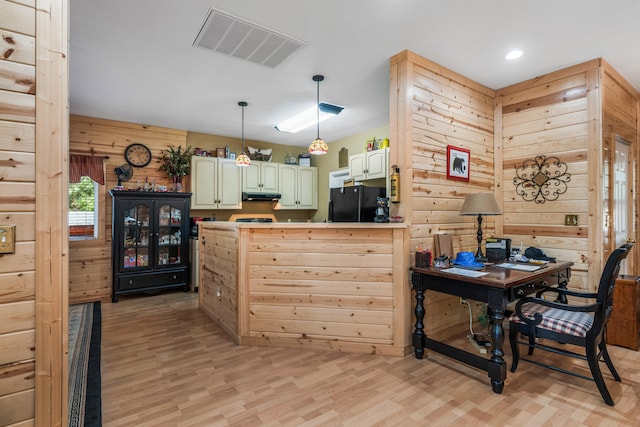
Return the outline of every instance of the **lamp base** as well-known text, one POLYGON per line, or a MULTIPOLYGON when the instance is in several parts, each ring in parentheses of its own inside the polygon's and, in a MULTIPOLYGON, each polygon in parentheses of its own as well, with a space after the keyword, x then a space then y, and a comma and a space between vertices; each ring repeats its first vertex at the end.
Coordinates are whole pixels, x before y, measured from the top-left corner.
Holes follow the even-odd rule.
POLYGON ((477 217, 478 222, 477 239, 477 244, 478 244, 475 256, 476 261, 482 262, 486 262, 487 260, 482 251, 482 215, 478 213, 478 219, 477 217))

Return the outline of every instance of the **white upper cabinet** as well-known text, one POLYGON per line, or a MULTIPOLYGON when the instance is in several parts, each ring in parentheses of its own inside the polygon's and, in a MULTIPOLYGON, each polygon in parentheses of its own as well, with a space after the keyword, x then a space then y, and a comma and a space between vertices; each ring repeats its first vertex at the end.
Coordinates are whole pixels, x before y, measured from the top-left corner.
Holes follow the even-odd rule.
POLYGON ((277 163, 252 161, 251 165, 242 168, 242 176, 243 178, 242 191, 253 193, 279 193, 279 187, 278 176, 279 168, 277 163))
POLYGON ((308 167, 298 166, 297 184, 298 200, 298 209, 318 209, 318 172, 316 167, 308 167))
POLYGON ((210 157, 192 156, 191 173, 191 209, 241 209, 242 205, 241 194, 241 173, 240 168, 236 165, 234 160, 210 157))
POLYGON ((191 162, 191 190, 192 194, 191 201, 191 209, 209 209, 213 207, 217 198, 216 185, 217 158, 193 156, 191 162))
POLYGON ((279 164, 279 190, 281 197, 278 206, 279 209, 317 209, 318 203, 318 189, 317 168, 284 164, 279 164))
POLYGON ((236 165, 235 160, 225 159, 220 158, 218 161, 217 188, 218 200, 218 209, 242 209, 241 184, 241 168, 236 165))
POLYGON ((362 180, 382 178, 386 178, 387 176, 389 167, 388 162, 388 148, 386 149, 375 150, 349 156, 349 175, 354 180, 362 180))

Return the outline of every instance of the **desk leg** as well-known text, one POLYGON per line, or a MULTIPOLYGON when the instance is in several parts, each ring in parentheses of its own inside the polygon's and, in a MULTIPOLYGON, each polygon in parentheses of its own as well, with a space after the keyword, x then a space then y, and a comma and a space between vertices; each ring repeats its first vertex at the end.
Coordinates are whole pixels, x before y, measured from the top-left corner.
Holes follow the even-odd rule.
POLYGON ((426 336, 424 332, 424 326, 423 322, 425 314, 424 303, 424 289, 416 289, 416 301, 415 312, 416 320, 414 333, 412 335, 412 343, 414 350, 415 357, 419 359, 423 359, 426 336))
POLYGON ((492 389, 496 393, 501 394, 504 387, 504 381, 506 378, 506 363, 503 357, 504 355, 503 349, 504 337, 503 323, 504 315, 504 310, 500 308, 492 308, 492 325, 491 336, 492 344, 491 357, 488 364, 488 374, 491 380, 492 389))
MULTIPOLYGON (((554 301, 564 304, 568 304, 568 300, 566 294, 559 294, 557 299, 554 301)), ((560 288, 566 290, 567 288, 567 282, 565 281, 558 283, 558 288, 560 288)))

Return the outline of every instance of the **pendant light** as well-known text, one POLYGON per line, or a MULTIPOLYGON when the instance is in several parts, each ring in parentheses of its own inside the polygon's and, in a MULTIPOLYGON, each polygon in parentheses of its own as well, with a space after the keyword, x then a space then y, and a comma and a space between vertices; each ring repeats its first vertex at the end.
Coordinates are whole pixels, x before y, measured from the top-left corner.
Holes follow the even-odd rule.
POLYGON ((247 102, 241 101, 237 104, 242 107, 242 151, 240 155, 236 158, 235 162, 237 166, 244 167, 249 166, 251 163, 249 156, 245 153, 244 148, 244 109, 248 104, 247 102))
POLYGON ((324 80, 324 75, 313 75, 313 81, 317 82, 317 137, 310 145, 308 150, 310 154, 317 155, 322 155, 328 153, 328 146, 320 137, 319 131, 320 115, 319 87, 320 82, 324 80))

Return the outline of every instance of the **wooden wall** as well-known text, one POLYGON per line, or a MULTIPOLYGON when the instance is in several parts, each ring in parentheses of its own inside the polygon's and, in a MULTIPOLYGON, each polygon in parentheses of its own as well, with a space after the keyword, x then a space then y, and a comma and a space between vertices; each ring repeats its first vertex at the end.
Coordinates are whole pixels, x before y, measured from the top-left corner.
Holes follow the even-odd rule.
POLYGON ((201 244, 199 252, 200 259, 199 263, 201 284, 199 288, 199 307, 211 318, 238 344, 238 277, 239 247, 238 228, 222 227, 214 222, 209 222, 206 227, 201 227, 199 237, 201 244))
POLYGON ((590 233, 598 233, 593 226, 597 220, 590 212, 590 205, 602 206, 601 195, 599 204, 596 190, 602 173, 602 162, 597 161, 600 153, 601 137, 597 131, 599 90, 597 60, 574 68, 553 73, 499 90, 496 102, 496 113, 502 115, 502 127, 496 131, 502 154, 502 167, 497 170, 497 180, 501 183, 499 196, 504 204, 503 233, 512 239, 513 245, 533 246, 540 247, 548 255, 573 262, 571 286, 586 289, 589 252, 588 242, 590 233), (570 176, 566 193, 559 195, 558 199, 539 203, 524 200, 516 191, 514 181, 516 170, 525 160, 534 159, 537 155, 554 156, 567 165, 570 176), (578 226, 564 226, 564 214, 576 214, 580 217, 578 226))
POLYGON ((242 344, 308 348, 337 351, 404 356, 408 353, 410 337, 408 284, 404 280, 404 272, 407 266, 403 264, 405 229, 378 225, 316 224, 309 227, 257 228, 240 229, 241 266, 247 266, 241 270, 239 332, 242 344))
POLYGON ((69 149, 72 154, 78 154, 100 156, 105 158, 106 185, 101 189, 99 210, 102 214, 98 240, 72 240, 69 244, 70 251, 69 262, 69 299, 71 303, 104 299, 110 298, 111 291, 111 198, 106 191, 117 185, 117 177, 113 170, 126 162, 123 156, 124 150, 130 143, 139 142, 145 144, 152 150, 153 159, 150 164, 143 168, 134 168, 134 174, 131 180, 123 184, 128 187, 135 187, 139 179, 143 184, 147 178, 150 183, 155 181, 159 185, 171 185, 170 181, 159 168, 161 151, 169 146, 186 146, 186 131, 102 119, 72 115, 70 119, 70 134, 69 149))
POLYGON ((0 254, 0 425, 6 425, 26 420, 33 420, 35 416, 35 239, 35 92, 36 64, 35 49, 36 33, 34 4, 21 4, 0 0, 0 77, 0 201, 0 224, 16 224, 16 254, 0 254))
MULTIPOLYGON (((412 255, 418 245, 433 249, 435 234, 447 233, 453 236, 454 251, 469 250, 474 251, 477 247, 477 224, 475 218, 458 215, 458 213, 467 194, 482 192, 494 193, 494 91, 408 51, 404 51, 391 58, 390 113, 390 138, 398 144, 392 144, 389 163, 401 165, 401 204, 392 205, 392 214, 402 215, 410 225, 410 247, 408 257, 412 255), (470 149, 469 182, 448 180, 446 172, 447 145, 470 149)), ((469 322, 467 307, 460 304, 458 298, 429 293, 425 302, 427 315, 425 319, 426 329, 431 333, 459 331, 461 325, 469 322)), ((482 226, 486 237, 494 233, 495 217, 487 217, 482 226)))
MULTIPOLYGON (((604 192, 607 160, 608 145, 618 133, 634 144, 633 151, 637 150, 637 112, 638 94, 605 61, 596 59, 523 82, 497 91, 496 115, 502 115, 502 127, 496 127, 496 152, 502 153, 501 166, 496 171, 496 180, 500 183, 497 193, 503 203, 505 213, 501 218, 502 234, 512 238, 514 245, 535 246, 543 249, 548 255, 574 262, 570 286, 582 289, 595 289, 609 250, 604 215, 612 201, 604 192), (559 195, 558 199, 539 203, 524 200, 516 191, 514 181, 517 167, 539 155, 557 158, 566 165, 570 177, 566 193, 559 195), (566 214, 577 214, 580 222, 575 226, 564 225, 566 214)), ((636 234, 631 220, 629 231, 630 238, 636 234)), ((633 198, 633 190, 627 196, 633 198)))
POLYGON ((67 423, 67 273, 66 205, 68 136, 67 105, 68 94, 67 79, 68 2, 64 0, 0 0, 0 191, 0 224, 16 225, 16 253, 0 255, 0 424, 59 426, 67 423))

